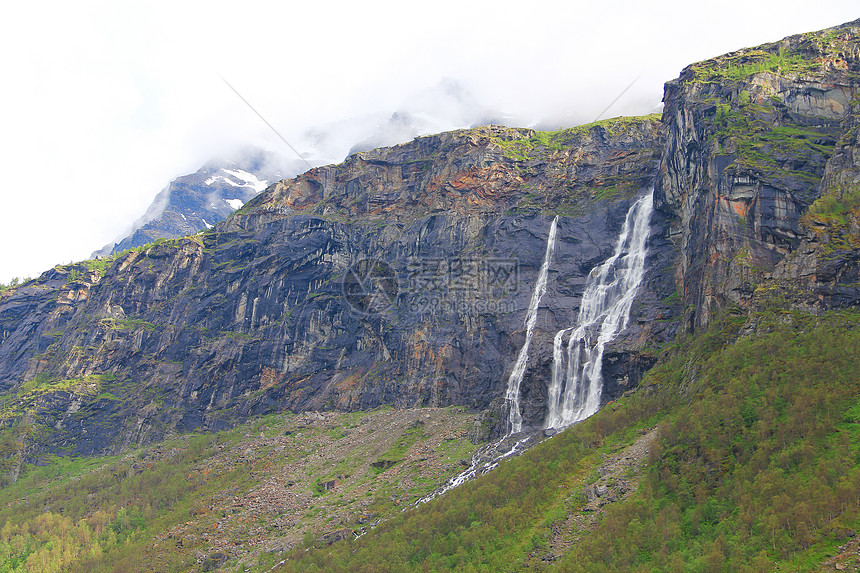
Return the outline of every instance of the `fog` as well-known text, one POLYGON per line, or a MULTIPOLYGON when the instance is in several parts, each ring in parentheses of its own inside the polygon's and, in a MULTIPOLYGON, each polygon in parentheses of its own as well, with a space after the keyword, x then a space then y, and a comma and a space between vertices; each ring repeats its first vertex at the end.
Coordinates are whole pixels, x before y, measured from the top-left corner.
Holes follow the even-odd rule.
POLYGON ((248 146, 262 147, 282 157, 288 167, 339 162, 351 151, 402 142, 423 134, 486 123, 555 128, 592 121, 621 94, 603 117, 650 113, 660 109, 663 83, 677 76, 684 65, 733 50, 856 19, 854 2, 723 1, 703 9, 683 2, 449 2, 423 3, 385 2, 247 3, 157 1, 139 5, 86 0, 76 3, 19 3, 5 10, 0 39, 5 88, 0 95, 3 134, 0 155, 4 225, 0 226, 0 281, 39 274, 56 264, 79 260, 126 233, 173 177, 196 171, 211 158, 229 156, 248 146), (302 153, 300 161, 282 139, 302 153), (224 83, 228 81, 247 103, 224 83))

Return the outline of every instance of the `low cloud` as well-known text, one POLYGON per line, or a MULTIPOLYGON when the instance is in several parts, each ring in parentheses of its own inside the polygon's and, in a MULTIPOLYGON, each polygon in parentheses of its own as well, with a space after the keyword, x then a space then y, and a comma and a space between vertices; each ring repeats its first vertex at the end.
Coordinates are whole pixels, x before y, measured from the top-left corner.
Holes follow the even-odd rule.
POLYGON ((555 128, 592 121, 635 77, 639 80, 605 115, 649 114, 659 108, 663 82, 675 77, 684 65, 728 51, 855 19, 857 3, 839 0, 810 7, 808 2, 770 0, 756 3, 727 0, 716 10, 675 1, 646 3, 618 0, 601 3, 539 1, 531 3, 442 1, 430 6, 385 1, 278 4, 252 1, 241 5, 220 0, 197 4, 156 0, 143 6, 84 0, 80 3, 16 4, 4 15, 8 25, 0 37, 5 81, 0 103, 4 137, 0 144, 5 220, 0 229, 0 243, 6 245, 0 261, 0 282, 21 275, 34 276, 55 264, 80 259, 126 231, 172 178, 195 171, 208 160, 250 146, 269 150, 285 162, 285 177, 303 165, 282 142, 217 76, 222 75, 313 165, 341 161, 350 151, 403 142, 417 135, 485 123, 555 128))

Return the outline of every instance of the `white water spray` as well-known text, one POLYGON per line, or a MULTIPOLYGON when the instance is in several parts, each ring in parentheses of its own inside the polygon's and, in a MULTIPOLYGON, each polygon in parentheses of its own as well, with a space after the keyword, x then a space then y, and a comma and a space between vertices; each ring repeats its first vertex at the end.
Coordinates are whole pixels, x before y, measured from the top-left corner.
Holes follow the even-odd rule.
POLYGON ((612 256, 599 266, 591 271, 581 303, 577 326, 559 331, 554 338, 552 378, 548 393, 549 409, 546 428, 562 428, 591 416, 599 409, 603 383, 602 366, 604 347, 627 327, 630 311, 637 289, 643 278, 650 218, 653 207, 653 192, 634 202, 629 210, 612 256), (565 350, 564 338, 569 335, 565 350))
POLYGON ((556 216, 552 222, 549 232, 544 260, 541 266, 525 319, 526 337, 508 382, 505 400, 509 407, 509 433, 519 433, 522 429, 522 416, 520 412, 519 395, 520 387, 525 371, 528 359, 528 353, 533 334, 533 330, 537 319, 537 311, 541 300, 546 290, 549 264, 553 254, 556 240, 558 217, 556 216))
POLYGON ((510 457, 520 455, 529 447, 527 443, 531 440, 532 436, 521 438, 514 442, 507 442, 507 435, 492 443, 478 449, 472 457, 469 467, 464 471, 449 479, 447 483, 414 502, 414 507, 438 497, 476 477, 488 473, 497 467, 500 461, 510 457))

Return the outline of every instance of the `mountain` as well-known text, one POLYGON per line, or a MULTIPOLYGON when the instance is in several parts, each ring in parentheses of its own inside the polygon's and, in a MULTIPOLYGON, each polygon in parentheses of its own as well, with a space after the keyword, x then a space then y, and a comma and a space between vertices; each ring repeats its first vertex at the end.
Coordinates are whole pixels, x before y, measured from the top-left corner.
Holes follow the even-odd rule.
POLYGON ((234 160, 214 159, 192 174, 178 177, 156 196, 144 215, 134 223, 130 235, 93 253, 93 257, 111 255, 161 239, 169 239, 186 236, 212 227, 267 187, 269 183, 281 179, 284 175, 284 168, 280 167, 281 161, 271 153, 256 148, 236 154, 234 160))
MULTIPOLYGON (((405 441, 354 463, 339 459, 320 475, 289 478, 302 492, 277 526, 260 512, 243 514, 242 520, 290 530, 288 570, 409 570, 558 568, 562 570, 815 570, 831 559, 833 570, 846 570, 860 514, 860 465, 857 363, 860 274, 860 163, 857 150, 860 20, 693 64, 665 86, 663 116, 613 119, 553 132, 490 126, 420 137, 406 144, 355 153, 340 164, 321 167, 271 185, 213 228, 189 237, 159 241, 104 259, 62 266, 0 294, 0 367, 3 473, 10 487, 67 456, 114 455, 195 431, 220 433, 263 414, 404 410, 396 431, 405 441), (631 271, 603 264, 621 256, 632 207, 653 198, 644 270, 627 321, 598 357, 603 383, 600 411, 471 483, 402 515, 392 504, 415 501, 435 483, 388 495, 387 518, 369 533, 354 512, 309 526, 304 540, 295 538, 327 483, 353 508, 366 493, 351 482, 397 468, 398 459, 429 459, 421 448, 439 447, 438 434, 416 430, 414 414, 457 405, 474 414, 455 439, 483 442, 507 435, 515 407, 524 430, 510 439, 540 439, 561 429, 547 423, 561 333, 573 331, 598 279, 631 271)), ((182 486, 171 482, 172 501, 135 494, 141 525, 115 507, 112 531, 127 541, 128 558, 152 538, 133 537, 158 521, 161 504, 177 512, 170 523, 203 529, 174 535, 201 553, 194 567, 213 569, 246 550, 201 532, 237 525, 194 459, 231 483, 248 483, 270 466, 250 463, 276 444, 262 429, 262 442, 219 462, 202 462, 191 447, 182 462, 189 483, 208 492, 206 507, 181 512, 182 486)), ((363 424, 327 424, 325 414, 304 414, 322 423, 274 424, 278 435, 300 431, 344 438, 363 424)), ((110 475, 149 476, 143 462, 133 471, 119 462, 97 478, 113 489, 110 475)), ((324 455, 278 440, 291 456, 324 455)), ((54 496, 52 501, 84 520, 89 513, 54 496)), ((221 456, 218 436, 202 446, 208 456, 221 456)), ((165 472, 170 462, 160 449, 152 472, 165 472)), ((34 496, 33 513, 49 503, 34 496)))
MULTIPOLYGON (((855 249, 832 249, 832 238, 853 229, 819 207, 851 200, 857 172, 850 159, 857 127, 852 92, 857 72, 857 44, 851 24, 822 33, 801 36, 691 66, 666 87, 664 117, 624 118, 553 132, 488 126, 418 138, 410 143, 353 154, 343 164, 320 167, 268 187, 224 222, 200 235, 151 245, 107 261, 58 267, 0 301, 0 384, 8 388, 39 382, 34 405, 50 426, 65 425, 69 407, 82 399, 76 391, 53 392, 54 381, 75 381, 71 387, 97 387, 121 398, 73 410, 88 439, 75 442, 78 454, 109 451, 195 428, 217 429, 249 415, 280 409, 368 409, 384 404, 407 406, 465 405, 486 412, 485 429, 492 436, 506 431, 505 381, 526 335, 524 317, 543 257, 551 221, 558 215, 558 242, 520 391, 525 426, 540 429, 546 417, 554 333, 575 324, 589 272, 611 254, 631 200, 655 187, 648 269, 626 330, 609 345, 604 356, 605 402, 633 387, 679 329, 703 328, 714 314, 733 308, 750 309, 778 288, 796 304, 813 311, 857 305, 855 249)), ((182 180, 192 192, 169 215, 200 199, 216 181, 245 198, 254 191, 230 174, 210 167, 182 180)))
MULTIPOLYGON (((653 185, 662 134, 658 117, 613 120, 549 134, 491 126, 420 138, 408 144, 352 155, 344 164, 313 169, 295 179, 274 184, 224 222, 201 235, 158 243, 106 260, 56 268, 1 300, 0 375, 6 388, 21 387, 17 380, 35 380, 38 388, 25 399, 52 428, 74 422, 87 428, 86 439, 54 433, 48 451, 67 448, 84 455, 159 439, 174 431, 221 428, 249 415, 280 409, 370 409, 387 403, 402 406, 467 405, 487 412, 486 432, 503 432, 504 374, 523 339, 522 318, 543 253, 552 214, 563 213, 552 290, 556 302, 542 318, 552 328, 575 321, 578 301, 590 269, 611 252, 631 198, 653 185), (366 261, 379 261, 391 274, 390 298, 377 309, 351 294, 348 278, 367 271, 366 261), (72 381, 70 390, 55 391, 56 380, 72 381), (119 400, 95 399, 107 391, 119 400), (99 391, 82 396, 84 387, 99 391)), ((646 348, 648 340, 672 339, 672 321, 648 324, 648 317, 668 313, 663 302, 673 290, 670 276, 652 272, 625 343, 615 351, 614 375, 607 384, 608 398, 630 388, 655 357, 646 348)), ((543 423, 551 332, 539 333, 544 355, 530 364, 523 389, 527 423, 539 427, 543 423)), ((669 263, 671 248, 655 225, 653 254, 669 263)))

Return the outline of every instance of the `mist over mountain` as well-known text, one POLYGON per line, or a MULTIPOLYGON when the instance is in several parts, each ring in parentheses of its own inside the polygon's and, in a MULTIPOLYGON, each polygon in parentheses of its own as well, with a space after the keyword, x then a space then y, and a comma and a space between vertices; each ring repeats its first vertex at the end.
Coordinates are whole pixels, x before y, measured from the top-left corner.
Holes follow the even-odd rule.
POLYGON ((285 173, 295 172, 300 169, 272 153, 257 149, 246 149, 238 152, 229 159, 214 159, 192 174, 178 177, 172 181, 157 195, 143 216, 133 223, 130 234, 93 253, 93 257, 111 255, 161 239, 170 239, 193 234, 212 227, 266 188, 271 183, 284 177, 285 173))
POLYGON ((431 89, 420 91, 405 107, 389 116, 379 114, 355 117, 308 131, 299 140, 304 151, 299 158, 285 144, 277 153, 252 147, 241 148, 209 161, 193 174, 177 177, 157 195, 144 214, 132 224, 130 233, 94 252, 92 256, 107 256, 160 239, 178 238, 211 228, 268 186, 280 180, 293 177, 307 170, 310 164, 321 165, 336 163, 357 152, 406 142, 419 136, 454 128, 502 123, 502 119, 480 104, 457 82, 447 79, 431 89))

